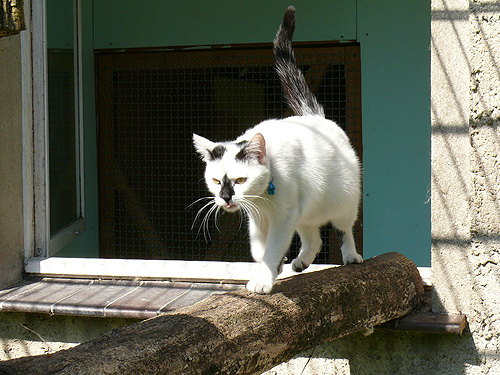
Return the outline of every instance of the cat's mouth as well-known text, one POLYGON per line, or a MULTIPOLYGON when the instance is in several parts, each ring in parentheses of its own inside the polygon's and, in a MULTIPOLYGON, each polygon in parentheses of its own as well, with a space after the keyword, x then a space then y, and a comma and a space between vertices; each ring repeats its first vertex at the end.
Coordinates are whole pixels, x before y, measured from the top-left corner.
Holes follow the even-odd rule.
POLYGON ((228 203, 223 206, 223 207, 225 211, 230 212, 235 212, 239 210, 239 205, 235 203, 228 203))

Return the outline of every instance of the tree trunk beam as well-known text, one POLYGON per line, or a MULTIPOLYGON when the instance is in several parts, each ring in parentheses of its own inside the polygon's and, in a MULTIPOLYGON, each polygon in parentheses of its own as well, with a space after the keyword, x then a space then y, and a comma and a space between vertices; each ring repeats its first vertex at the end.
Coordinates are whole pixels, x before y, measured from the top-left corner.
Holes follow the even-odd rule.
POLYGON ((112 331, 101 337, 49 356, 38 356, 15 359, 0 363, 0 374, 96 374, 100 373, 125 375, 130 374, 259 374, 315 346, 355 332, 362 331, 409 313, 421 299, 424 291, 419 272, 413 262, 398 253, 387 253, 361 263, 300 275, 278 281, 270 295, 256 295, 243 290, 216 295, 187 308, 112 331))

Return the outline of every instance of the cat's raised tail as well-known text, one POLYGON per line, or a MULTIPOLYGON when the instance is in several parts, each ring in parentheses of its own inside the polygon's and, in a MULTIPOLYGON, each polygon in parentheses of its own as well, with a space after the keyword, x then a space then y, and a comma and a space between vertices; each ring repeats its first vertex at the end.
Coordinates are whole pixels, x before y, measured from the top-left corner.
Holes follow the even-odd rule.
POLYGON ((306 115, 315 115, 325 117, 323 108, 318 102, 316 98, 310 90, 303 74, 297 66, 296 61, 292 47, 292 40, 295 28, 295 8, 290 5, 287 9, 274 41, 273 46, 276 70, 279 77, 289 106, 295 115, 301 116, 306 115))

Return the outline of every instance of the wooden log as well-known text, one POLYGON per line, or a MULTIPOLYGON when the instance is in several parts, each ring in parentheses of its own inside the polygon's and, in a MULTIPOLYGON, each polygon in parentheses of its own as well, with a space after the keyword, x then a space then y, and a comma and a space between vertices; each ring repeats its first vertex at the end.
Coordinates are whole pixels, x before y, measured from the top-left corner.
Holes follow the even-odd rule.
POLYGON ((271 295, 256 295, 244 290, 213 296, 199 303, 173 313, 114 330, 103 336, 70 349, 54 353, 50 356, 38 356, 11 360, 0 363, 0 374, 160 374, 259 374, 315 346, 355 332, 362 331, 409 313, 420 300, 423 294, 423 288, 419 273, 412 261, 397 253, 387 253, 360 263, 296 276, 277 282, 271 295))

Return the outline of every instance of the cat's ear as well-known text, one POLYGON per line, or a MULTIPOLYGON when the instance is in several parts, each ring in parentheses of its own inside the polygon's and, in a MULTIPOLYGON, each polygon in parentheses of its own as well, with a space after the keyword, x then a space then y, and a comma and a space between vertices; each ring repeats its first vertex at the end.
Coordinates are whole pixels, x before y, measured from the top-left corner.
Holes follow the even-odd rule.
POLYGON ((212 160, 213 160, 213 156, 211 151, 216 147, 215 143, 203 137, 196 134, 193 134, 193 143, 196 150, 201 157, 205 162, 212 160))
POLYGON ((264 136, 260 133, 256 133, 252 138, 248 144, 245 148, 245 153, 250 156, 258 160, 259 164, 265 164, 267 152, 266 154, 266 144, 264 136))

